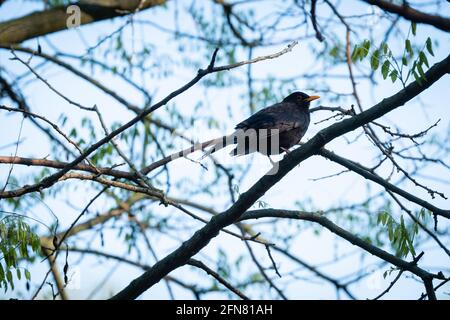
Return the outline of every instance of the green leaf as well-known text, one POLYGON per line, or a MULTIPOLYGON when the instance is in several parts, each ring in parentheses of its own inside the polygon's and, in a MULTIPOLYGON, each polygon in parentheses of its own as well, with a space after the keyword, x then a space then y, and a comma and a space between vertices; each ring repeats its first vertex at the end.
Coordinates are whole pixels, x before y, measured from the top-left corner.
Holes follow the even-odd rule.
POLYGON ((329 53, 330 55, 331 56, 335 58, 338 57, 339 49, 339 47, 338 46, 334 46, 330 51, 329 53))
POLYGON ((390 64, 388 60, 386 60, 383 64, 381 68, 381 72, 384 80, 385 79, 386 79, 388 75, 389 71, 390 64))
POLYGON ((391 79, 393 83, 397 80, 398 76, 397 70, 393 70, 390 74, 391 79))
POLYGON ((419 226, 416 222, 415 224, 414 222, 413 229, 414 234, 416 234, 417 235, 419 231, 419 226))
POLYGON ((392 224, 388 224, 388 233, 389 239, 392 243, 394 237, 394 233, 393 231, 392 224))
POLYGON ((416 22, 412 22, 411 25, 412 30, 412 34, 415 36, 416 34, 417 26, 416 22))
POLYGON ((410 236, 406 234, 406 239, 407 247, 409 248, 409 252, 410 252, 415 256, 416 254, 413 244, 409 237, 410 236))
POLYGON ((363 57, 366 57, 368 55, 370 47, 371 44, 369 40, 364 40, 362 49, 363 47, 362 53, 363 57))
POLYGON ((69 137, 73 137, 76 138, 77 136, 77 131, 74 127, 69 133, 69 137))
POLYGON ((409 65, 408 64, 408 60, 405 56, 403 57, 402 58, 402 64, 405 66, 409 65))
POLYGON ((426 41, 426 47, 429 53, 433 56, 434 56, 434 53, 432 47, 432 42, 429 36, 426 41))
POLYGON ((424 63, 429 69, 429 64, 426 56, 424 52, 422 50, 419 54, 419 59, 421 63, 424 63))
POLYGON ((377 224, 379 224, 383 222, 384 217, 384 213, 382 212, 381 211, 378 215, 377 220, 377 224))
POLYGON ((396 240, 401 240, 402 231, 400 226, 397 226, 395 229, 393 236, 392 242, 395 243, 398 241, 396 240))
POLYGON ((24 274, 25 272, 25 277, 29 282, 31 279, 31 274, 29 270, 27 269, 25 269, 24 274))
POLYGON ((37 237, 33 237, 31 245, 32 245, 32 247, 33 251, 37 252, 40 248, 40 239, 37 237))
POLYGON ((389 48, 387 44, 388 43, 383 42, 381 46, 383 50, 383 53, 386 55, 388 52, 389 48))
POLYGON ((7 270, 6 274, 6 278, 11 285, 13 284, 13 279, 12 272, 9 270, 7 270))
POLYGON ((413 56, 413 51, 410 40, 408 39, 406 39, 405 42, 405 46, 406 50, 410 56, 413 56))
POLYGON ((422 81, 416 71, 415 70, 412 72, 415 79, 418 83, 420 86, 422 83, 422 81))
POLYGON ((426 80, 426 78, 422 65, 422 63, 418 63, 417 65, 417 69, 422 79, 426 80))
POLYGON ((377 48, 372 55, 371 60, 371 67, 374 71, 378 69, 379 65, 379 58, 380 52, 377 48))
POLYGON ((21 280, 21 273, 20 269, 16 269, 16 272, 18 280, 21 280))
POLYGON ((354 63, 358 58, 359 56, 360 49, 356 44, 355 46, 352 53, 351 58, 354 63))

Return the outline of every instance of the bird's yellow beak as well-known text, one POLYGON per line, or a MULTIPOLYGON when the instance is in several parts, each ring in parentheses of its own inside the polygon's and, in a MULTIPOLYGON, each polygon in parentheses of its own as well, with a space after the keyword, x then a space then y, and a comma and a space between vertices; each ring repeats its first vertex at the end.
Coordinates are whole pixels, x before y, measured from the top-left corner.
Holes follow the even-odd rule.
POLYGON ((305 99, 305 101, 309 102, 320 98, 320 96, 314 95, 316 96, 311 96, 305 99))

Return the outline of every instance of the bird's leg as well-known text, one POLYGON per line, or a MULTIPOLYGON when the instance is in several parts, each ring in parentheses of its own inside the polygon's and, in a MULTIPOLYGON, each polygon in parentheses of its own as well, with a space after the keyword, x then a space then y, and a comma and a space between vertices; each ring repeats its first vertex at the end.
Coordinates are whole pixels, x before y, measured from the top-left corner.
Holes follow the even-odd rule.
POLYGON ((279 163, 272 160, 273 159, 269 156, 271 155, 267 155, 272 165, 272 168, 265 174, 269 175, 273 175, 277 173, 279 168, 279 163))
POLYGON ((291 152, 289 149, 282 147, 279 148, 287 154, 290 154, 291 152))

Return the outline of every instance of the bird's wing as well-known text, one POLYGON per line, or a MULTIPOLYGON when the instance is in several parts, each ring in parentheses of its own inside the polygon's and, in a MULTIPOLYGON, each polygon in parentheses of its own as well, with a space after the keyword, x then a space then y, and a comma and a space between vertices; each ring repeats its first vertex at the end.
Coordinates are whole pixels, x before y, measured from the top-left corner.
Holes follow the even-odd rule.
MULTIPOLYGON (((309 117, 308 112, 302 112, 295 103, 281 102, 268 107, 261 110, 237 125, 234 129, 243 130, 247 133, 249 129, 253 129, 257 131, 260 129, 268 129, 263 135, 268 138, 297 128, 302 128, 302 131, 305 131, 309 124, 309 117), (271 129, 276 129, 276 132, 271 131, 271 129)), ((225 147, 230 144, 239 144, 239 132, 237 131, 232 134, 218 139, 201 159, 225 147)))
POLYGON ((280 133, 282 132, 291 130, 302 126, 305 120, 304 117, 300 116, 296 105, 291 103, 281 102, 261 110, 239 124, 234 128, 244 130, 253 129, 257 130, 260 129, 278 129, 280 133))

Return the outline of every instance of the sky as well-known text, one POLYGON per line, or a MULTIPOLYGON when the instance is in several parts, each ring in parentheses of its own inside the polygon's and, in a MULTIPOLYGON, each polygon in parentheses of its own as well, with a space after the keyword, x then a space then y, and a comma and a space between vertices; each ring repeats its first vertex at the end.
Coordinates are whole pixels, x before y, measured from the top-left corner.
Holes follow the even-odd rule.
MULTIPOLYGON (((276 208, 293 209, 296 201, 307 203, 310 198, 317 206, 325 208, 347 202, 364 201, 368 183, 355 174, 344 174, 329 180, 312 181, 314 179, 339 172, 340 167, 317 156, 302 163, 263 196, 262 200, 276 208)), ((210 114, 224 121, 221 130, 212 130, 200 119, 185 133, 200 141, 229 132, 238 121, 249 115, 247 107, 242 105, 240 88, 232 87, 220 90, 208 90, 198 85, 174 99, 174 105, 188 115, 199 101, 205 103, 210 114)), ((446 76, 417 98, 383 118, 384 123, 393 123, 409 132, 418 132, 441 119, 436 131, 445 134, 450 126, 448 114, 450 79, 446 76)), ((115 122, 123 123, 132 118, 133 114, 125 110, 114 100, 62 69, 47 66, 40 70, 52 85, 80 104, 88 106, 95 104, 100 108, 108 124, 115 122)), ((252 68, 259 79, 267 79, 271 76, 287 77, 320 68, 310 48, 318 42, 314 39, 303 40, 291 53, 276 59, 254 64, 252 68)), ((334 256, 355 252, 357 248, 324 231, 318 236, 310 229, 298 235, 292 250, 310 264, 321 264, 332 260, 334 256)), ((382 274, 389 267, 375 265, 379 260, 367 255, 362 261, 359 254, 353 254, 338 264, 324 266, 321 270, 332 276, 345 276, 354 265, 362 264, 366 270, 374 270, 373 275, 352 288, 360 298, 374 297, 389 284, 392 278, 383 279, 382 274)), ((25 91, 34 111, 56 122, 61 112, 69 115, 68 124, 78 126, 84 114, 68 104, 41 82, 30 80, 25 91)), ((115 20, 49 35, 51 42, 66 52, 81 53, 89 45, 95 44, 100 35, 108 34, 120 26, 123 20, 115 20)), ((105 272, 117 263, 104 261, 100 265, 97 258, 85 256, 82 261, 74 254, 70 259, 74 265, 79 261, 79 287, 69 290, 69 296, 76 298, 85 298, 105 276, 105 272)), ((19 156, 42 158, 52 154, 47 141, 29 122, 24 121, 21 134, 22 142, 17 152, 19 156)), ((266 158, 257 155, 230 159, 225 151, 217 155, 227 165, 244 165, 251 161, 257 163, 239 186, 241 192, 252 186, 271 167, 266 158)), ((293 285, 287 285, 286 295, 302 299, 333 299, 337 296, 331 286, 321 281, 313 284, 300 281, 293 285)), ((157 101, 193 77, 191 70, 179 67, 171 76, 163 80, 146 79, 146 85, 157 101)), ((326 145, 328 149, 339 150, 339 154, 365 164, 372 162, 374 156, 366 142, 346 143, 345 139, 337 139, 326 145)), ((399 90, 401 85, 378 79, 377 86, 365 82, 358 85, 363 105, 368 107, 399 90)), ((243 249, 241 241, 222 233, 199 254, 199 258, 207 262, 217 255, 217 248, 225 249, 230 260, 236 259, 243 249)), ((121 265, 114 271, 101 293, 93 297, 99 298, 118 291, 143 272, 139 269, 121 265)), ((2 112, 0 116, 0 146, 17 140, 22 119, 2 112)), ((152 37, 153 43, 163 51, 174 51, 177 45, 155 29, 149 28, 144 29, 136 28, 135 35, 136 46, 141 38, 152 37)), ((440 60, 448 54, 450 47, 448 37, 430 27, 419 25, 418 42, 430 35, 441 42, 432 63, 440 60)), ((194 163, 182 159, 170 164, 173 182, 186 176, 201 178, 202 169, 194 163)), ((126 84, 95 69, 94 76, 138 105, 142 100, 126 84)), ((50 199, 45 203, 60 217, 61 227, 68 226, 79 213, 60 199, 50 199)), ((37 9, 37 4, 8 1, 0 9, 0 20, 6 20, 37 9)), ((403 299, 416 298, 422 285, 411 279, 403 279, 386 297, 395 297, 403 299)), ((169 5, 168 10, 151 9, 141 13, 139 19, 147 19, 164 26, 173 27, 174 6, 169 5)), ((66 191, 61 194, 82 208, 94 194, 85 191, 80 183, 78 191, 66 191)), ((421 261, 424 266, 448 265, 448 257, 430 249, 421 261)), ((0 50, 0 64, 20 74, 26 70, 18 62, 9 60, 11 52, 0 50)), ((140 299, 159 299, 168 297, 165 285, 161 282, 142 295, 140 299)), ((162 254, 178 248, 178 242, 151 235, 162 254)), ((431 200, 425 192, 408 184, 406 189, 417 195, 428 199, 438 207, 449 208, 449 202, 438 198, 431 200)), ((125 249, 112 232, 106 234, 108 252, 124 253, 125 249)), ((311 89, 321 85, 306 79, 299 79, 292 84, 297 88, 307 88, 310 95, 315 94, 311 89)), ((435 167, 426 170, 427 175, 448 181, 448 171, 435 167)), ((336 92, 351 92, 348 80, 332 81, 332 89, 336 92)), ((33 279, 39 280, 47 270, 47 263, 39 263, 32 269, 33 279)), ((201 272, 197 271, 186 273, 186 266, 172 272, 174 276, 191 277, 193 283, 201 272)), ((51 217, 43 204, 29 213, 50 221, 51 217)), ((305 137, 305 142, 332 121, 311 126, 305 137)), ((227 197, 219 194, 214 202, 217 210, 226 209, 227 197)), ((25 177, 35 169, 26 167, 14 166, 14 174, 25 177)), ((295 267, 288 261, 276 255, 281 270, 287 272, 295 267)), ((450 191, 449 184, 424 180, 448 195, 450 191)), ((278 52, 283 46, 255 50, 255 56, 278 52)), ((320 99, 320 104, 333 105, 333 93, 327 93, 320 99)), ((265 264, 270 265, 264 249, 255 245, 255 250, 265 264)), ((0 169, 0 183, 6 180, 9 167, 2 165, 0 169)), ((176 298, 192 298, 190 293, 176 288, 176 298)), ((181 214, 160 207, 161 214, 166 213, 177 220, 181 214)), ((182 29, 189 30, 193 27, 185 17, 180 20, 182 29)), ((448 299, 449 285, 437 294, 441 299, 448 299)), ((96 210, 100 212, 109 205, 100 199, 96 204, 96 210)), ((328 115, 317 113, 312 115, 312 124, 328 115)), ((3 155, 15 154, 14 147, 0 150, 3 155)), ((44 40, 39 40, 44 51, 52 51, 44 40)), ((36 48, 37 40, 30 40, 23 45, 36 48)), ((238 75, 245 73, 245 69, 237 69, 228 72, 238 75)), ((357 10, 353 4, 343 8, 343 12, 357 10)), ((179 237, 189 239, 189 232, 181 232, 179 237)), ((210 294, 207 298, 224 298, 223 295, 210 294)), ((358 135, 354 132, 345 136, 350 140, 358 135)), ((268 6, 260 8, 262 14, 273 7, 268 6)), ((174 188, 171 196, 183 196, 174 188)), ((2 297, 14 297, 17 292, 10 292, 2 297)), ((35 57, 31 65, 38 65, 40 60, 35 57)), ((450 10, 446 9, 440 14, 450 16, 450 10)), ((192 222, 194 231, 202 225, 192 222)), ((382 190, 372 184, 372 191, 382 190)), ((157 110, 158 114, 165 115, 163 110, 157 110)), ((345 107, 354 102, 347 100, 345 107)), ((207 201, 200 196, 197 201, 207 201)), ((302 272, 306 278, 310 273, 302 272)), ((389 172, 387 167, 382 173, 389 172)))

